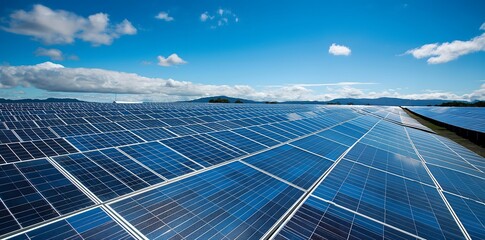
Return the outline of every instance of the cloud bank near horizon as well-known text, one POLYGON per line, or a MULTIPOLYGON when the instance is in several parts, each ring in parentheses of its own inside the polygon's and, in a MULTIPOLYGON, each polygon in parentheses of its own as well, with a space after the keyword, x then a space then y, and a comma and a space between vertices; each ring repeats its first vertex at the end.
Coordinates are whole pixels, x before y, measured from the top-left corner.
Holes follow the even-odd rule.
POLYGON ((179 81, 172 79, 154 78, 144 77, 137 74, 93 68, 69 68, 50 62, 46 62, 36 65, 10 66, 0 66, 0 88, 9 89, 21 86, 27 88, 31 87, 51 92, 64 93, 101 94, 112 94, 116 93, 125 95, 126 100, 167 101, 187 100, 200 97, 222 95, 257 100, 291 101, 296 100, 326 101, 338 98, 367 98, 390 97, 417 99, 474 100, 485 100, 485 83, 478 89, 467 94, 459 95, 451 92, 431 91, 415 94, 403 94, 396 90, 389 90, 377 92, 355 87, 361 85, 367 86, 376 83, 358 82, 346 82, 311 84, 301 83, 256 89, 248 85, 222 85, 202 84, 185 81, 179 81), (324 87, 324 91, 313 89, 316 87, 324 87))

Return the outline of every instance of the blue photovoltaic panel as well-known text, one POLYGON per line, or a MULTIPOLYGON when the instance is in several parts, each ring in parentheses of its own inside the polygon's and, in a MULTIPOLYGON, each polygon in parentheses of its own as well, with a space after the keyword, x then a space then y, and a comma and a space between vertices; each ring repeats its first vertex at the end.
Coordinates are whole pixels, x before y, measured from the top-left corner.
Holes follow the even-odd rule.
POLYGON ((433 175, 439 183, 443 190, 480 201, 485 203, 485 179, 477 177, 456 171, 440 167, 434 166, 428 163, 428 167, 433 175))
POLYGON ((201 124, 197 124, 195 125, 188 125, 184 127, 188 128, 193 131, 197 133, 202 133, 211 132, 215 130, 201 124))
POLYGON ((343 159, 315 190, 314 195, 333 202, 347 208, 424 238, 439 238, 462 239, 463 235, 451 215, 440 196, 436 188, 432 187, 366 167, 343 159))
POLYGON ((238 162, 234 162, 220 167, 129 198, 109 205, 148 238, 185 238, 190 239, 198 237, 202 239, 208 239, 212 237, 216 239, 233 239, 237 238, 246 239, 257 239, 263 236, 284 213, 293 205, 303 192, 243 164, 238 162))
POLYGON ((332 141, 323 138, 315 135, 312 135, 305 138, 296 141, 291 143, 293 145, 309 151, 320 155, 332 160, 337 160, 342 154, 344 152, 348 149, 348 147, 332 141))
POLYGON ((357 141, 357 138, 352 137, 333 130, 331 129, 315 134, 317 135, 334 141, 350 147, 351 146, 357 141))
POLYGON ((364 144, 358 143, 345 155, 345 159, 357 162, 392 173, 434 186, 434 183, 420 160, 386 151, 364 144))
POLYGON ((334 163, 323 158, 288 145, 283 145, 283 146, 243 159, 243 161, 248 163, 272 174, 288 181, 302 188, 307 189, 334 163))
POLYGON ((148 129, 132 130, 133 133, 147 141, 159 140, 164 139, 175 137, 176 135, 170 132, 163 128, 152 128, 148 129))
POLYGON ((411 111, 431 119, 451 125, 480 132, 485 133, 485 124, 483 120, 485 117, 485 108, 481 107, 464 108, 460 107, 406 107, 411 111))
POLYGON ((139 122, 145 126, 149 128, 153 128, 162 127, 168 126, 167 125, 160 121, 156 119, 148 119, 144 120, 138 120, 138 122, 139 122))
POLYGON ((107 133, 105 132, 121 131, 125 130, 124 128, 117 124, 113 122, 107 122, 103 123, 93 123, 92 125, 97 129, 102 132, 107 133))
POLYGON ((157 142, 148 143, 135 145, 119 148, 123 151, 155 172, 159 174, 168 179, 174 178, 194 171, 202 168, 201 166, 182 156, 169 149, 161 144, 157 142))
POLYGON ((212 135, 205 134, 202 134, 193 136, 195 138, 212 146, 215 146, 222 149, 235 158, 236 157, 242 156, 247 154, 246 152, 234 146, 229 144, 224 141, 211 136, 212 135))
POLYGON ((11 130, 0 130, 0 143, 7 143, 16 142, 20 141, 15 135, 13 131, 11 130))
POLYGON ((87 135, 65 138, 80 150, 83 151, 98 149, 104 148, 124 145, 143 142, 140 138, 137 137, 133 134, 127 131, 120 132, 115 132, 87 135))
POLYGON ((0 174, 0 238, 8 238, 18 233, 14 239, 79 238, 110 239, 131 238, 123 229, 136 232, 132 225, 115 225, 129 222, 149 237, 199 238, 258 239, 264 235, 269 238, 392 239, 413 238, 402 231, 425 238, 459 239, 464 237, 450 213, 454 211, 472 238, 483 239, 483 185, 485 162, 482 157, 472 153, 450 140, 419 130, 424 128, 418 123, 409 120, 404 111, 397 107, 263 104, 146 103, 138 104, 83 103, 24 103, 20 104, 0 104, 0 128, 5 134, 0 134, 0 167, 5 170, 0 174), (116 220, 104 207, 96 209, 94 198, 117 208, 116 220), (354 147, 334 168, 330 167, 350 146, 354 147), (438 189, 424 166, 428 167, 444 190, 438 189), (452 208, 446 207, 438 191, 443 191, 452 208), (314 193, 310 191, 321 177, 325 177, 314 193), (84 221, 73 221, 79 215, 84 221), (416 129, 403 127, 411 124, 416 129), (273 149, 267 148, 287 143, 273 149))
POLYGON ((24 141, 29 141, 36 140, 53 138, 57 138, 57 137, 52 131, 47 128, 34 128, 30 129, 22 129, 14 130, 19 137, 24 141))
POLYGON ((95 204, 52 165, 46 160, 37 160, 35 161, 30 161, 16 164, 16 167, 21 171, 23 175, 43 196, 60 214, 66 214, 95 204))
POLYGON ((115 122, 119 125, 128 130, 141 129, 147 128, 147 127, 138 121, 134 120, 135 121, 121 121, 115 122))
POLYGON ((255 132, 247 129, 237 129, 235 130, 231 130, 234 132, 252 140, 269 147, 279 144, 280 142, 277 141, 268 137, 255 132))
POLYGON ((265 148, 266 147, 254 141, 248 139, 229 131, 222 131, 224 132, 219 132, 209 133, 207 134, 217 139, 227 143, 240 149, 248 153, 256 152, 265 148))
POLYGON ((450 194, 446 193, 445 195, 451 206, 454 210, 460 220, 467 230, 472 239, 485 239, 485 205, 469 199, 463 198, 450 194))
POLYGON ((174 118, 166 118, 164 119, 159 119, 160 121, 169 126, 173 126, 186 125, 187 123, 182 120, 174 118))
MULTIPOLYGON (((287 125, 288 122, 283 123, 279 122, 281 123, 277 123, 269 125, 264 125, 260 127, 267 128, 272 131, 277 132, 287 132, 294 136, 291 138, 299 137, 304 135, 306 134, 293 128, 287 125), (268 126, 271 126, 269 129, 268 126), (272 128, 273 127, 275 128, 272 128)), ((285 135, 286 137, 286 134, 285 135)))
POLYGON ((100 199, 103 201, 108 200, 134 191, 119 180, 92 162, 89 158, 82 154, 73 154, 53 158, 59 164, 77 179, 100 199))
MULTIPOLYGON (((13 163, 6 165, 0 165, 0 198, 23 228, 24 227, 39 223, 52 218, 59 216, 57 212, 49 203, 28 181, 16 167, 13 163)), ((6 230, 0 230, 1 232, 6 230)))
POLYGON ((229 129, 229 127, 227 127, 221 124, 213 122, 209 122, 211 123, 205 123, 200 125, 202 125, 208 127, 215 130, 215 131, 219 131, 229 129))
POLYGON ((85 212, 76 215, 43 227, 25 233, 22 237, 34 240, 55 239, 131 239, 135 239, 130 235, 103 211, 99 208, 95 208, 95 209, 85 212))
POLYGON ((176 134, 179 136, 193 135, 198 133, 190 129, 185 126, 174 126, 172 127, 168 127, 167 129, 171 132, 175 133, 176 134))
POLYGON ((147 183, 151 185, 162 182, 164 180, 151 171, 145 166, 143 166, 131 159, 127 156, 118 151, 117 149, 111 148, 112 149, 107 149, 100 151, 105 155, 113 161, 127 169, 147 183))
POLYGON ((305 202, 297 211, 291 219, 278 234, 275 238, 277 240, 292 239, 339 239, 343 240, 352 239, 417 239, 412 236, 358 215, 322 201, 313 197, 309 197, 305 202))
POLYGON ((0 201, 0 235, 2 235, 11 232, 20 228, 19 224, 17 222, 7 209, 7 208, 3 203, 3 201, 0 201))
POLYGON ((55 132, 55 133, 61 137, 66 137, 70 136, 83 135, 97 133, 101 132, 92 126, 93 125, 87 124, 78 124, 80 125, 76 125, 56 126, 50 128, 55 132))
POLYGON ((234 153, 229 152, 221 148, 214 143, 210 144, 206 142, 200 141, 195 138, 191 136, 175 138, 168 140, 164 140, 161 142, 173 149, 187 157, 206 167, 224 162, 232 159, 238 156, 234 153))
POLYGON ((348 127, 351 124, 347 123, 344 123, 344 124, 333 127, 332 130, 336 131, 343 134, 353 137, 357 139, 361 138, 365 133, 366 132, 358 131, 348 127))
POLYGON ((271 138, 280 142, 285 142, 291 139, 290 137, 285 137, 285 136, 271 131, 261 127, 262 126, 255 126, 247 128, 253 131, 263 135, 271 138))
POLYGON ((139 190, 150 185, 127 169, 122 166, 118 164, 110 158, 99 151, 94 151, 85 153, 85 157, 86 156, 101 167, 106 171, 107 171, 133 190, 139 190))

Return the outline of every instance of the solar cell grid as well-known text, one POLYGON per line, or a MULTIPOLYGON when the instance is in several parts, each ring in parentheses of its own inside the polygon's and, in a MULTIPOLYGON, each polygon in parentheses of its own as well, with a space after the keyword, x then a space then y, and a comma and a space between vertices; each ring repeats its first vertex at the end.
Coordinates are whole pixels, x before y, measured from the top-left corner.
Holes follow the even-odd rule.
POLYGON ((18 142, 19 140, 16 135, 15 135, 13 131, 9 130, 0 130, 0 143, 5 143, 18 142))
POLYGON ((52 158, 65 169, 92 192, 101 200, 105 201, 134 191, 108 172, 92 162, 88 157, 83 154, 79 153, 52 158))
POLYGON ((148 143, 135 145, 119 148, 121 150, 140 162, 155 172, 159 173, 159 174, 168 179, 174 178, 191 172, 202 168, 201 166, 182 156, 169 149, 161 144, 157 142, 148 143))
POLYGON ((306 152, 288 145, 285 145, 241 160, 288 181, 302 188, 307 189, 329 168, 332 162, 328 160, 306 152))
POLYGON ((109 149, 101 150, 101 152, 113 161, 122 166, 134 174, 139 178, 141 178, 145 182, 151 185, 163 182, 162 178, 158 176, 147 167, 131 159, 116 149, 112 148, 109 149))
POLYGON ((181 137, 168 140, 162 140, 161 142, 166 145, 187 157, 206 167, 224 162, 234 158, 237 156, 234 152, 229 152, 224 150, 217 147, 217 145, 207 143, 199 140, 191 136, 181 137))
POLYGON ((262 135, 256 132, 252 131, 251 130, 242 128, 242 129, 231 130, 234 132, 240 135, 250 139, 254 141, 269 147, 279 144, 279 142, 267 136, 262 135))
POLYGON ((310 197, 278 234, 274 239, 343 239, 405 239, 417 239, 414 237, 358 215, 322 201, 314 197, 310 197))
POLYGON ((136 191, 150 185, 144 181, 127 169, 122 166, 118 164, 107 156, 98 151, 93 151, 85 153, 86 156, 99 166, 114 176, 119 180, 132 189, 136 191))
POLYGON ((14 164, 10 164, 6 165, 0 165, 0 198, 21 226, 24 227, 39 223, 52 218, 59 216, 58 212, 52 207, 49 203, 29 182, 22 174, 14 164))
POLYGON ((426 238, 464 238, 424 166, 428 167, 443 189, 444 195, 472 238, 483 238, 483 172, 485 165, 483 159, 451 141, 422 131, 403 127, 406 123, 421 129, 419 123, 411 122, 401 109, 394 107, 240 104, 152 103, 134 104, 80 103, 28 103, 23 104, 0 104, 0 130, 13 133, 12 142, 0 133, 0 167, 6 169, 7 181, 0 180, 0 187, 10 181, 6 195, 0 195, 0 238, 5 238, 20 228, 18 239, 39 238, 132 238, 122 228, 135 228, 149 237, 202 238, 233 238, 256 239, 282 225, 278 235, 267 235, 275 239, 338 238, 364 238, 405 239, 414 237, 401 230, 426 238), (291 211, 286 212, 305 193, 297 189, 309 189, 326 170, 331 170, 312 196, 291 211), (88 192, 93 201, 107 202, 119 215, 96 208, 84 192, 88 192), (333 162, 367 132, 367 135, 333 168, 329 168, 333 162), (115 223, 119 217, 134 225, 121 227, 115 223), (86 213, 81 225, 71 220, 86 213), (288 141, 292 143, 271 149, 271 147, 288 141), (94 217, 107 220, 98 222, 87 220, 94 217), (313 133, 305 138, 292 142, 295 138, 313 133), (10 192, 13 186, 20 192, 10 192), (31 226, 41 223, 34 231, 31 226), (232 163, 220 164, 240 158, 232 163), (417 156, 413 144, 421 156, 417 156))
POLYGON ((217 132, 209 133, 207 134, 217 139, 227 143, 240 149, 248 153, 256 152, 265 148, 266 147, 254 141, 247 138, 241 136, 235 133, 228 131, 220 131, 222 132, 217 132))
POLYGON ((451 215, 437 191, 436 188, 425 185, 363 166, 358 164, 343 160, 336 167, 318 187, 315 191, 314 195, 336 203, 342 206, 424 238, 445 238, 462 239, 463 235, 451 215))
POLYGON ((238 237, 245 239, 254 239, 262 237, 271 227, 291 206, 302 194, 302 192, 241 163, 236 162, 174 183, 165 187, 161 187, 122 201, 109 205, 116 211, 149 238, 196 238, 207 239, 213 237, 219 239, 223 238, 234 239, 238 237))
POLYGON ((483 214, 485 211, 485 205, 472 200, 460 197, 450 194, 446 193, 445 195, 452 207, 463 224, 467 230, 472 239, 485 239, 485 215, 483 214))
POLYGON ((348 147, 339 143, 325 139, 316 135, 312 135, 296 141, 290 144, 293 145, 324 157, 330 160, 334 161, 348 149, 348 147))
POLYGON ((86 135, 70 137, 66 138, 69 142, 73 144, 76 148, 82 151, 98 149, 116 146, 119 146, 143 142, 143 140, 139 138, 130 132, 126 131, 122 131, 120 132, 114 132, 86 135))
POLYGON ((95 209, 85 212, 37 229, 28 232, 19 238, 32 239, 40 239, 38 240, 47 239, 135 239, 130 235, 100 208, 95 208, 95 209))

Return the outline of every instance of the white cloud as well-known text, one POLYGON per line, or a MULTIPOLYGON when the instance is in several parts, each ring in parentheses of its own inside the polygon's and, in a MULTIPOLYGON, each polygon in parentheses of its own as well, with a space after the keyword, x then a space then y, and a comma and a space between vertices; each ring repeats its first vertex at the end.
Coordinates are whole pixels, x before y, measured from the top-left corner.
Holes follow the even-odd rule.
POLYGON ((211 14, 206 11, 200 15, 200 20, 203 22, 208 22, 211 24, 210 28, 215 28, 223 26, 228 25, 231 23, 238 23, 239 19, 236 14, 235 14, 231 11, 227 9, 220 8, 211 14))
POLYGON ((334 43, 332 43, 332 44, 329 48, 328 53, 334 55, 339 56, 339 55, 343 56, 347 56, 351 54, 351 49, 343 45, 338 45, 334 43))
MULTIPOLYGON (((428 58, 427 61, 430 64, 439 64, 448 62, 456 59, 461 56, 481 51, 485 51, 485 33, 482 34, 467 41, 456 40, 451 42, 438 43, 426 44, 420 47, 406 51, 405 54, 410 54, 417 59, 428 58)), ((485 30, 485 23, 480 26, 480 30, 485 30)))
POLYGON ((62 51, 61 51, 57 49, 51 49, 39 48, 35 51, 35 55, 38 56, 44 56, 48 57, 52 60, 62 61, 64 58, 62 51))
POLYGON ((166 58, 162 56, 158 56, 158 65, 166 67, 176 65, 180 65, 188 63, 181 58, 175 53, 173 53, 166 58))
POLYGON ((441 91, 426 91, 416 94, 402 94, 395 90, 389 90, 377 92, 358 88, 353 84, 347 85, 339 83, 328 85, 324 91, 318 91, 299 85, 291 85, 269 88, 264 88, 259 90, 247 85, 221 85, 199 84, 192 82, 158 78, 150 78, 131 73, 113 71, 91 68, 67 68, 62 65, 46 62, 41 64, 22 66, 0 66, 0 88, 8 89, 20 86, 25 87, 32 87, 47 91, 49 96, 58 95, 84 96, 85 100, 112 101, 111 97, 100 93, 118 93, 124 95, 119 100, 169 101, 186 100, 200 97, 222 95, 258 100, 275 101, 298 100, 315 100, 326 101, 338 98, 366 98, 393 97, 415 99, 477 100, 485 100, 485 84, 481 85, 479 89, 466 94, 459 95, 451 92, 441 91))
POLYGON ((200 20, 203 22, 207 21, 209 19, 213 19, 214 17, 209 15, 207 11, 203 13, 202 13, 200 17, 200 20))
POLYGON ((135 35, 137 31, 130 22, 126 19, 120 23, 114 26, 110 24, 108 15, 104 13, 98 13, 91 15, 86 18, 79 16, 74 13, 62 10, 54 10, 42 5, 38 4, 33 6, 32 11, 17 10, 12 13, 8 22, 8 27, 2 27, 3 30, 14 33, 24 35, 31 36, 47 44, 62 44, 73 43, 77 37, 96 46, 101 45, 110 45, 114 39, 118 38, 122 35, 135 35))
POLYGON ((170 15, 166 12, 162 12, 164 11, 160 12, 157 16, 154 17, 157 19, 163 20, 167 22, 173 21, 174 19, 173 17, 169 16, 170 15))
POLYGON ((122 22, 116 25, 116 30, 115 32, 120 35, 134 35, 137 33, 137 29, 131 24, 131 22, 126 19, 125 18, 122 22))

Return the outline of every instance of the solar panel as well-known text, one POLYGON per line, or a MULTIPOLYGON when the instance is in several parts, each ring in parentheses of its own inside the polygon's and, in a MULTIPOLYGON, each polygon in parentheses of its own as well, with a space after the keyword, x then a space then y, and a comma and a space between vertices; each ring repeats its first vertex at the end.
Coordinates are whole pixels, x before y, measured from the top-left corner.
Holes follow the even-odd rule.
POLYGON ((485 124, 482 119, 485 119, 485 112, 484 108, 480 107, 419 107, 405 107, 415 113, 435 120, 441 122, 466 129, 473 130, 478 132, 485 133, 485 124))
POLYGON ((0 105, 0 238, 13 239, 83 238, 110 239, 198 238, 203 239, 303 239, 316 238, 349 239, 383 238, 388 239, 447 238, 451 239, 484 238, 485 166, 484 159, 449 139, 435 135, 417 122, 410 119, 402 109, 394 107, 258 104, 144 103, 140 104, 80 103, 24 103, 0 105))

